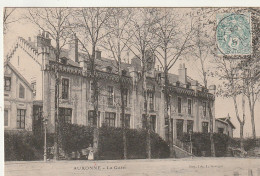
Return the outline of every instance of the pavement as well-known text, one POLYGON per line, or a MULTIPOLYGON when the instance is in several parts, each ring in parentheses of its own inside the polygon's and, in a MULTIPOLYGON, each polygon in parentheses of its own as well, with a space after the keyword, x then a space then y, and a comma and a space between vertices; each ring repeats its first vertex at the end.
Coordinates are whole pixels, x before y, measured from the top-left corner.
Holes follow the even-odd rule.
POLYGON ((5 176, 69 176, 73 175, 80 176, 176 176, 233 176, 237 175, 244 176, 260 176, 260 158, 228 158, 192 157, 194 158, 170 159, 154 159, 122 160, 106 160, 90 161, 86 160, 54 161, 42 162, 44 161, 17 161, 5 162, 5 176))

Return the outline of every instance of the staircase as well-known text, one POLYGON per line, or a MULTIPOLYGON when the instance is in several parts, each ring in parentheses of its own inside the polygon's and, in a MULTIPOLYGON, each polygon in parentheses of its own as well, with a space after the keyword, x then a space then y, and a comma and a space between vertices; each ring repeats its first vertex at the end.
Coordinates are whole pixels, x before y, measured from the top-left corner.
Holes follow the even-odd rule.
POLYGON ((173 147, 176 159, 177 158, 183 158, 195 156, 190 152, 191 150, 190 144, 186 143, 184 143, 181 141, 177 139, 174 140, 175 144, 173 144, 173 147))

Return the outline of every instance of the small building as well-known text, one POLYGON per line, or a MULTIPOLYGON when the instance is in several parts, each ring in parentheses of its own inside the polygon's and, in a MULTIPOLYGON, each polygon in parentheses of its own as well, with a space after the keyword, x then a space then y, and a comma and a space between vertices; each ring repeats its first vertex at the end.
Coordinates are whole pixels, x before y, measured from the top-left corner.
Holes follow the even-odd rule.
POLYGON ((233 131, 235 128, 235 127, 231 121, 230 118, 229 113, 228 116, 223 118, 217 118, 215 121, 215 132, 218 133, 222 133, 227 135, 231 137, 233 137, 233 131))
POLYGON ((7 130, 23 130, 32 131, 32 120, 33 100, 33 90, 31 86, 26 80, 17 70, 11 63, 7 62, 4 65, 4 129, 7 130))

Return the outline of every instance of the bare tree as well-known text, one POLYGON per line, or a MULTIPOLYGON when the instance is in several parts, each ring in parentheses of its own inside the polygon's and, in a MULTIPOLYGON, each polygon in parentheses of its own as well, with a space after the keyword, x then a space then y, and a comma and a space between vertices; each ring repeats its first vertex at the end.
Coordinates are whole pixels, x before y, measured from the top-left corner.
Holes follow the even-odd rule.
POLYGON ((8 29, 8 25, 15 22, 19 20, 20 19, 16 19, 12 18, 13 13, 15 12, 16 8, 4 8, 3 17, 3 30, 5 35, 8 29))
POLYGON ((245 105, 244 107, 245 102, 243 94, 243 87, 245 83, 242 78, 242 73, 238 66, 240 61, 231 58, 225 57, 215 57, 215 66, 216 70, 213 76, 217 76, 222 82, 222 84, 218 87, 217 94, 223 97, 228 98, 232 98, 234 105, 235 109, 236 117, 240 125, 240 145, 241 149, 244 149, 243 141, 244 137, 245 112, 245 105), (238 104, 238 100, 242 95, 242 115, 240 114, 238 104))
POLYGON ((129 90, 127 89, 128 85, 125 84, 124 79, 122 63, 128 52, 127 44, 128 44, 131 36, 129 35, 128 31, 130 22, 132 19, 133 14, 132 13, 132 9, 116 8, 112 10, 112 11, 110 20, 107 22, 106 27, 107 31, 109 31, 102 43, 102 47, 108 52, 111 58, 115 61, 116 65, 114 65, 117 71, 117 75, 119 76, 120 91, 121 109, 121 114, 123 133, 124 158, 125 159, 127 159, 127 146, 126 129, 125 108, 127 105, 127 95, 129 90))
POLYGON ((246 97, 248 101, 249 108, 251 119, 252 131, 252 135, 254 139, 256 139, 255 122, 255 105, 258 100, 259 100, 260 92, 260 84, 259 77, 257 77, 257 75, 259 71, 259 63, 255 60, 257 59, 253 59, 249 61, 245 61, 241 64, 241 68, 243 72, 242 78, 244 82, 243 87, 243 92, 246 97))
MULTIPOLYGON (((191 19, 188 24, 183 24, 184 18, 186 18, 177 12, 179 11, 173 11, 172 9, 168 9, 164 8, 165 9, 158 9, 158 23, 154 29, 154 33, 158 41, 156 49, 155 48, 156 57, 163 70, 164 76, 164 84, 165 110, 165 118, 168 122, 168 127, 169 135, 168 139, 170 146, 170 155, 172 158, 174 154, 173 151, 173 126, 171 118, 172 118, 169 113, 169 109, 171 105, 169 87, 170 85, 168 73, 172 69, 178 59, 179 60, 183 55, 187 54, 186 51, 192 46, 190 41, 192 37, 193 31, 193 23, 191 19)), ((192 18, 192 17, 187 14, 184 14, 192 18)))
POLYGON ((98 46, 100 46, 102 41, 107 34, 105 30, 105 25, 107 21, 110 17, 111 9, 107 8, 81 8, 83 9, 78 9, 74 11, 73 17, 73 21, 74 21, 73 25, 74 27, 73 32, 78 34, 79 37, 78 40, 82 50, 87 56, 89 60, 90 66, 91 82, 92 80, 94 99, 93 98, 94 112, 94 124, 97 126, 94 129, 94 133, 93 146, 96 150, 96 157, 98 156, 97 151, 98 153, 98 140, 99 136, 98 131, 98 126, 97 122, 98 114, 99 89, 98 84, 98 75, 96 65, 96 51, 98 46))
MULTIPOLYGON (((208 90, 208 86, 209 78, 208 76, 210 68, 210 60, 213 58, 212 51, 214 48, 215 39, 213 34, 214 30, 213 31, 214 25, 213 20, 214 15, 218 9, 212 8, 214 9, 208 8, 202 8, 204 9, 200 9, 196 10, 196 19, 197 23, 195 29, 193 40, 194 45, 191 49, 191 57, 193 62, 199 62, 199 65, 198 70, 202 79, 203 85, 206 89, 207 90, 208 90)), ((211 101, 209 97, 207 100, 207 106, 209 114, 210 122, 210 132, 211 152, 211 156, 215 157, 215 149, 213 135, 213 123, 214 119, 210 103, 211 101)), ((197 66, 197 63, 193 64, 197 66)))
POLYGON ((131 39, 127 45, 127 48, 133 53, 135 57, 141 61, 142 68, 141 73, 142 89, 144 101, 144 118, 146 119, 147 125, 146 123, 147 129, 147 157, 151 159, 151 141, 150 137, 151 133, 150 120, 151 122, 150 117, 148 113, 147 88, 147 73, 149 69, 149 63, 156 58, 153 57, 154 53, 153 52, 155 45, 153 27, 157 22, 158 21, 156 17, 156 11, 155 9, 147 8, 142 8, 134 11, 135 15, 131 22, 131 26, 132 24, 130 35, 132 35, 131 39))
MULTIPOLYGON (((55 60, 57 62, 59 62, 61 52, 63 48, 68 42, 70 39, 70 26, 68 20, 70 17, 71 13, 71 9, 65 8, 29 8, 28 11, 27 19, 31 22, 35 24, 43 31, 47 31, 48 35, 53 39, 55 43, 55 47, 53 49, 50 45, 50 50, 54 50, 55 60)), ((54 148, 54 159, 58 160, 59 158, 59 139, 58 139, 60 129, 59 128, 60 121, 59 116, 59 83, 60 85, 59 77, 58 66, 56 63, 55 68, 55 108, 54 129, 55 133, 54 148)))

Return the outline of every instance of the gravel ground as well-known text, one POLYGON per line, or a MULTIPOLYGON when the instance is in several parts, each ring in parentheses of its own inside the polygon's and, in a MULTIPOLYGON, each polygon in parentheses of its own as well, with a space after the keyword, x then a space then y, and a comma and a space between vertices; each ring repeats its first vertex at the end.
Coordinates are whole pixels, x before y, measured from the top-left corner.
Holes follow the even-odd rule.
POLYGON ((27 162, 24 161, 20 162, 5 162, 5 176, 72 176, 70 175, 85 176, 167 176, 171 175, 182 176, 231 176, 237 175, 244 176, 260 176, 260 158, 186 158, 184 159, 162 159, 140 160, 113 160, 91 161, 87 161, 83 160, 79 161, 49 161, 45 164, 43 161, 27 162))

